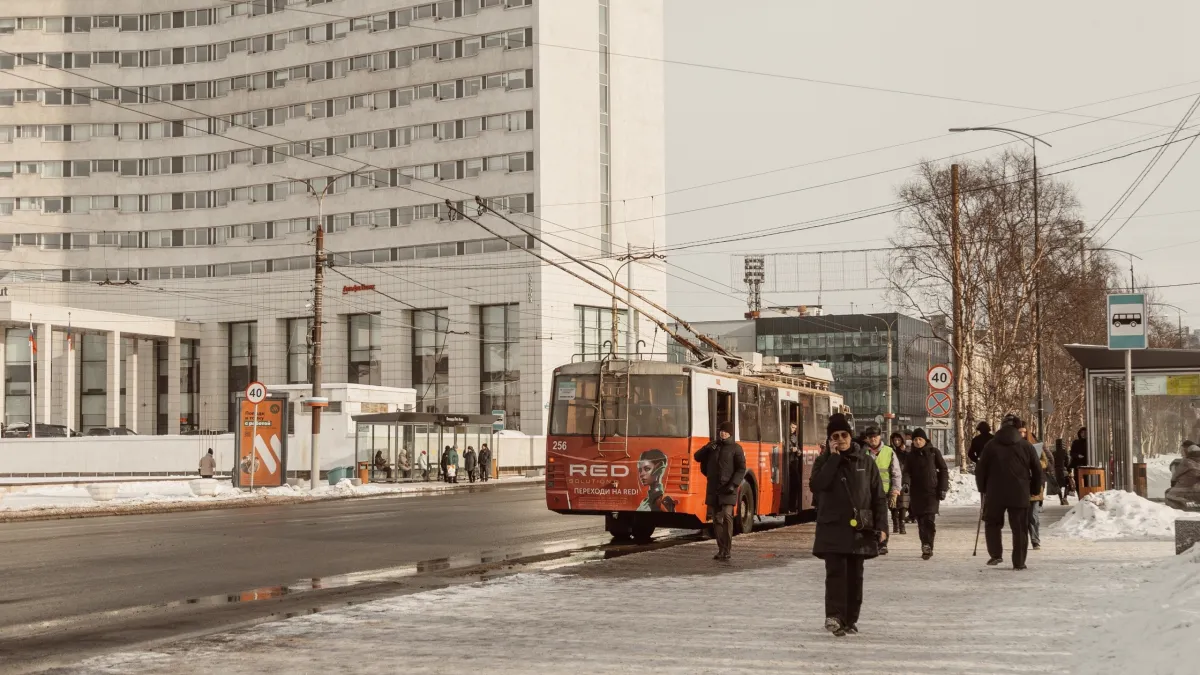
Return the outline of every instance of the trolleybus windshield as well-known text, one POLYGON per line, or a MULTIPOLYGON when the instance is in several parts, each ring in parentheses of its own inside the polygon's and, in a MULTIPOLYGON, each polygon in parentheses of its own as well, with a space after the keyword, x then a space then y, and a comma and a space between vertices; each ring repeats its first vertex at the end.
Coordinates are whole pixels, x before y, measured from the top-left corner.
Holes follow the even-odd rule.
POLYGON ((631 375, 627 387, 613 379, 606 378, 603 404, 605 424, 602 430, 597 428, 597 406, 599 393, 599 377, 595 375, 558 375, 555 380, 550 428, 550 435, 591 435, 645 437, 688 437, 690 428, 688 377, 681 375, 631 375))

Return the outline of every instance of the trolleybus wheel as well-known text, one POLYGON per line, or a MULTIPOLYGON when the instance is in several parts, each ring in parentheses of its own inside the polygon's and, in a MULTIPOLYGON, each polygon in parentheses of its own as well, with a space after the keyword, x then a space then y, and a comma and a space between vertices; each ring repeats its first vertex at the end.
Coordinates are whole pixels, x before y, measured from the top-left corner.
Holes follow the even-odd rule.
POLYGON ((737 513, 737 518, 735 521, 735 529, 737 534, 747 534, 753 531, 753 521, 755 513, 755 497, 753 488, 746 482, 740 492, 737 513))
POLYGON ((607 532, 612 536, 614 540, 627 540, 633 537, 633 523, 631 518, 627 517, 615 517, 610 514, 605 514, 605 527, 607 532))

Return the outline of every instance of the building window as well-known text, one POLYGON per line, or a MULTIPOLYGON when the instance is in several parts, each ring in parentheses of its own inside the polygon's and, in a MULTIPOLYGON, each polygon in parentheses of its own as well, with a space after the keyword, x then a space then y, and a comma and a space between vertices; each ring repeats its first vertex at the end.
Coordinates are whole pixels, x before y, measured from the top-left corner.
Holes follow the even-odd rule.
POLYGON ((349 362, 348 383, 375 385, 381 385, 381 322, 379 314, 360 314, 348 316, 349 339, 349 362))
POLYGON ((413 355, 412 376, 413 386, 416 391, 417 412, 449 412, 449 357, 448 344, 449 328, 448 309, 444 309, 418 310, 412 312, 413 338, 413 355))
POLYGON ((28 424, 31 420, 31 389, 30 370, 31 352, 29 342, 29 328, 25 327, 7 329, 5 337, 5 424, 23 423, 28 424))
MULTIPOLYGON (((610 352, 610 344, 612 337, 612 308, 576 306, 575 312, 578 334, 575 352, 586 360, 598 360, 610 352)), ((627 310, 617 310, 618 343, 614 351, 620 352, 629 341, 627 310)))
POLYGON ((199 430, 198 402, 200 373, 198 340, 183 339, 180 343, 180 360, 178 373, 171 373, 169 365, 169 342, 159 341, 155 343, 157 367, 157 434, 182 434, 193 433, 199 430), (178 377, 180 402, 177 426, 168 417, 168 403, 169 381, 170 377, 178 377))
POLYGON ((287 320, 287 334, 288 338, 287 347, 287 380, 289 384, 312 382, 313 371, 312 366, 312 340, 313 318, 307 318, 291 319, 287 320))
POLYGON ((249 384, 257 379, 257 322, 252 322, 229 323, 229 352, 228 375, 229 392, 231 392, 228 419, 230 431, 236 429, 237 409, 232 403, 234 399, 232 393, 243 392, 249 384))
POLYGON ((520 430, 520 371, 518 347, 520 326, 518 305, 481 306, 480 324, 481 328, 480 413, 487 414, 494 410, 505 410, 507 429, 520 430))
POLYGON ((106 334, 82 334, 80 341, 80 370, 79 403, 80 416, 79 431, 85 434, 93 428, 102 428, 107 426, 107 354, 108 340, 106 334))

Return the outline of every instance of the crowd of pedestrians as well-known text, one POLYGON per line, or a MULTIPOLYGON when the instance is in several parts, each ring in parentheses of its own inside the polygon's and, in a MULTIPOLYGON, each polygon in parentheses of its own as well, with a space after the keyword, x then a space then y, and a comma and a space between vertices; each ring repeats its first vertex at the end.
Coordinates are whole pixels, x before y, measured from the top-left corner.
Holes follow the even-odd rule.
MULTIPOLYGON (((487 443, 481 445, 478 453, 472 446, 468 446, 462 457, 461 468, 466 472, 469 483, 474 483, 477 479, 486 483, 491 477, 493 469, 493 455, 487 443)), ((460 456, 457 447, 446 445, 440 458, 439 475, 444 482, 451 483, 459 483, 460 456)))

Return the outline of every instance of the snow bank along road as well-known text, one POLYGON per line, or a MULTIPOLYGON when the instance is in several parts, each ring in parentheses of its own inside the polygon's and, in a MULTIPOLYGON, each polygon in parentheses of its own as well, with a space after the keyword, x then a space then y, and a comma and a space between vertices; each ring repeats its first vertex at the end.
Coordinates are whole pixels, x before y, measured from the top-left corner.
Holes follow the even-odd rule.
MULTIPOLYGON (((947 674, 1066 673, 1081 665, 1086 636, 1072 634, 1082 626, 1093 631, 1105 612, 1119 611, 1134 586, 1154 570, 1147 562, 1172 557, 1171 542, 1150 540, 1096 541, 1045 534, 1041 551, 1031 552, 1028 571, 985 567, 986 555, 971 557, 977 510, 949 506, 940 520, 935 557, 921 562, 915 528, 894 540, 891 555, 868 563, 862 635, 836 638, 823 631, 823 563, 810 556, 811 524, 738 537, 731 565, 711 561, 712 542, 701 542, 548 573, 516 575, 494 581, 381 600, 351 608, 255 626, 247 629, 103 656, 55 671, 69 674, 112 673, 260 673, 266 663, 273 672, 414 673, 632 673, 681 674, 848 673, 943 673, 947 674)), ((1050 506, 1044 523, 1062 515, 1065 508, 1050 506)), ((1191 663, 1156 673, 1191 672, 1191 663)))
POLYGON ((478 487, 449 494, 323 502, 227 510, 0 524, 0 674, 47 655, 58 656, 107 649, 138 641, 220 628, 267 615, 311 611, 314 596, 332 603, 380 596, 381 586, 402 592, 408 587, 395 581, 411 574, 500 562, 599 540, 604 536, 601 518, 565 517, 546 511, 541 484, 478 487), (393 576, 355 585, 340 575, 399 567, 393 576), (295 593, 297 580, 321 586, 329 590, 295 593), (173 601, 182 606, 161 607, 173 601))

